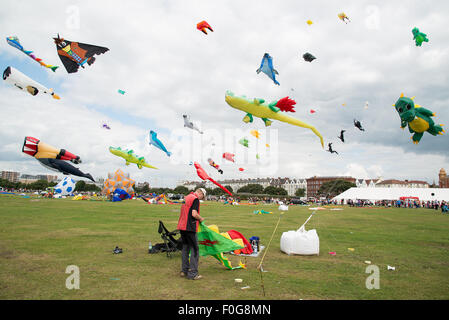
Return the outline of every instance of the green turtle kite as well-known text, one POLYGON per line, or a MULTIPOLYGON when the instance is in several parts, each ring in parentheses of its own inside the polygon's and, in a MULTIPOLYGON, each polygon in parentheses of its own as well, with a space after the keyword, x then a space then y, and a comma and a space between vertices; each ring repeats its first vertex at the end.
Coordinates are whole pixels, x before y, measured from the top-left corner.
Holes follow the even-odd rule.
POLYGON ((417 46, 421 46, 422 44, 422 42, 429 42, 429 39, 427 39, 427 35, 419 31, 419 29, 415 27, 412 31, 413 36, 413 40, 415 40, 416 47, 417 46))
POLYGON ((409 98, 405 97, 403 93, 401 93, 400 97, 394 105, 393 105, 399 114, 401 121, 401 128, 404 129, 408 124, 409 131, 414 134, 411 138, 414 144, 418 144, 423 135, 426 131, 431 134, 435 136, 439 134, 441 135, 445 132, 442 127, 442 124, 438 125, 435 124, 431 117, 436 115, 433 112, 418 105, 415 105, 414 100, 413 102, 414 97, 409 98))

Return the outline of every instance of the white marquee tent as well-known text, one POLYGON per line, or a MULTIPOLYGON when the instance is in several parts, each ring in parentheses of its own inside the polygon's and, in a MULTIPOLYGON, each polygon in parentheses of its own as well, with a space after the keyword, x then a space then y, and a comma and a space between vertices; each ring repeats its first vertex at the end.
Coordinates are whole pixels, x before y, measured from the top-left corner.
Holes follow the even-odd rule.
POLYGON ((434 200, 443 201, 449 201, 449 188, 382 188, 378 187, 360 188, 352 187, 331 200, 336 200, 340 203, 343 199, 345 204, 349 200, 358 200, 356 199, 373 201, 386 200, 399 200, 400 197, 418 197, 420 201, 430 201, 434 200))

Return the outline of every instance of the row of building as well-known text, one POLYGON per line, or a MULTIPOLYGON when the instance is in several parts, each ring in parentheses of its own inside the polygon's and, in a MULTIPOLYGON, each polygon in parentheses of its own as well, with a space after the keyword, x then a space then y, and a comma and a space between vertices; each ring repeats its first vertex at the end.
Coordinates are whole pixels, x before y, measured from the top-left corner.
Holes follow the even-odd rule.
POLYGON ((1 178, 15 183, 19 182, 22 183, 27 184, 35 182, 39 180, 44 180, 48 182, 54 182, 58 181, 58 176, 56 175, 40 175, 20 174, 19 172, 7 171, 1 171, 1 178))
MULTIPOLYGON (((59 182, 61 179, 56 175, 40 175, 20 174, 20 172, 8 171, 1 171, 1 178, 15 183, 20 182, 20 183, 29 184, 35 182, 39 180, 44 180, 48 182, 59 182)), ((101 188, 103 186, 105 179, 103 178, 97 178, 95 183, 88 181, 84 181, 88 184, 94 184, 101 188)), ((140 182, 135 185, 140 188, 144 186, 150 184, 147 182, 140 182)))
MULTIPOLYGON (((237 179, 221 180, 217 182, 224 186, 230 186, 235 191, 250 184, 258 184, 265 188, 269 186, 280 187, 286 190, 289 196, 294 196, 298 189, 304 189, 307 197, 316 197, 319 189, 324 183, 337 180, 343 180, 351 182, 355 184, 357 188, 369 188, 373 187, 390 188, 403 187, 412 188, 430 188, 429 182, 416 180, 401 180, 391 179, 385 180, 380 178, 374 179, 358 179, 351 177, 344 176, 322 177, 315 176, 310 178, 304 179, 289 178, 285 177, 271 178, 241 179, 237 179)), ((439 188, 449 188, 449 178, 446 174, 445 170, 441 169, 439 173, 439 188)), ((183 181, 178 184, 185 186, 189 189, 193 189, 201 183, 195 181, 183 181)), ((210 188, 215 188, 216 186, 209 181, 205 181, 205 187, 210 188)))
MULTIPOLYGON (((329 181, 342 180, 348 181, 354 183, 357 188, 379 187, 388 188, 408 187, 409 188, 429 188, 429 183, 425 181, 411 180, 404 180, 404 181, 393 179, 384 180, 380 178, 374 179, 358 179, 346 176, 320 177, 315 176, 307 179, 282 177, 274 178, 235 179, 221 180, 217 182, 225 186, 229 186, 235 191, 250 184, 258 184, 265 188, 269 186, 279 187, 285 189, 289 196, 294 196, 298 189, 304 189, 305 193, 307 197, 316 197, 319 189, 321 185, 329 181)), ((14 182, 19 182, 27 184, 40 180, 45 180, 49 182, 58 182, 58 176, 54 175, 38 175, 20 174, 19 172, 5 171, 1 171, 1 178, 14 182)), ((182 185, 190 189, 194 189, 197 185, 205 183, 205 187, 212 189, 216 187, 212 182, 208 181, 201 183, 197 181, 180 181, 177 185, 182 185)), ((439 172, 439 181, 438 186, 441 188, 449 188, 449 178, 443 168, 439 172)), ((104 180, 103 178, 98 178, 95 184, 102 188, 104 180)), ((137 183, 136 186, 141 187, 149 182, 137 183)))

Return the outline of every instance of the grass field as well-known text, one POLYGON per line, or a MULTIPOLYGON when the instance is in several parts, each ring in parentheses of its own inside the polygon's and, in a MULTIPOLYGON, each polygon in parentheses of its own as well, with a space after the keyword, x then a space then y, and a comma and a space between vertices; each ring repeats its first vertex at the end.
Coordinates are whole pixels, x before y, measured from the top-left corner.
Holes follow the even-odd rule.
MULTIPOLYGON (((212 257, 200 257, 199 271, 204 278, 196 282, 179 277, 181 261, 180 252, 168 259, 164 253, 148 254, 148 242, 157 243, 162 241, 157 231, 158 221, 162 220, 169 230, 176 229, 180 205, 149 205, 139 200, 129 200, 118 203, 95 201, 74 201, 66 199, 27 199, 16 196, 0 195, 0 299, 229 299, 449 299, 449 216, 430 209, 353 208, 343 207, 343 211, 320 210, 311 219, 305 229, 316 229, 320 239, 320 256, 288 256, 280 251, 280 237, 283 232, 299 228, 311 213, 308 207, 292 206, 282 217, 264 261, 263 278, 266 296, 262 294, 260 274, 256 268, 261 258, 246 258, 247 269, 227 270, 212 257), (368 290, 365 285, 367 276, 365 260, 369 260, 380 269, 380 288, 368 290), (80 290, 66 289, 66 268, 70 265, 77 265, 80 271, 80 290), (124 249, 122 254, 111 254, 116 245, 124 249), (243 284, 235 285, 234 278, 243 278, 243 284), (394 266, 394 271, 387 271, 387 265, 394 266), (328 255, 329 251, 336 251, 336 256, 328 255), (243 286, 251 287, 242 291, 243 286)), ((200 206, 206 225, 217 224, 222 233, 233 228, 247 237, 260 236, 262 245, 267 245, 279 217, 277 206, 227 206, 207 201, 200 206), (252 212, 258 208, 273 211, 272 215, 256 215, 252 212)), ((228 253, 228 257, 236 266, 239 258, 228 253)))

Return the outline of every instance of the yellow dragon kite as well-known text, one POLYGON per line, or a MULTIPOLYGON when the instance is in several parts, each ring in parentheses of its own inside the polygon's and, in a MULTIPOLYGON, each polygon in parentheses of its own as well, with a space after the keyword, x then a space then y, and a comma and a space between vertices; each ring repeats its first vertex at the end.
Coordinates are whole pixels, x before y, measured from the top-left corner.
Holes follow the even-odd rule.
POLYGON ((242 97, 236 96, 228 90, 225 95, 225 100, 231 107, 248 113, 243 119, 244 123, 253 122, 253 116, 261 118, 264 122, 266 126, 270 126, 272 122, 270 119, 278 120, 287 123, 297 126, 310 129, 319 137, 323 148, 324 148, 324 143, 323 138, 316 128, 306 123, 292 117, 286 115, 279 111, 291 112, 295 112, 294 107, 295 101, 286 97, 268 104, 265 104, 265 100, 256 98, 252 101, 242 97))

